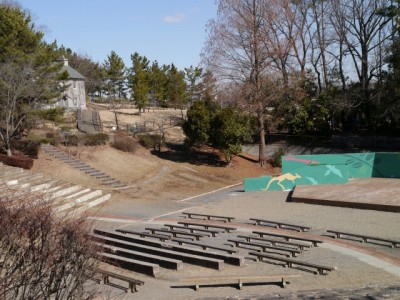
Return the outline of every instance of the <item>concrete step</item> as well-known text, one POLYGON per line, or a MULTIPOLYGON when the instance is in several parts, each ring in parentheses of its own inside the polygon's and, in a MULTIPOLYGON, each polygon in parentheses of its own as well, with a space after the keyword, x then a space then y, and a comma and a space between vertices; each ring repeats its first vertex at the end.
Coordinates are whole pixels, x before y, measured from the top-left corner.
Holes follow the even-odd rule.
POLYGON ((30 187, 30 191, 33 192, 44 191, 48 189, 54 185, 54 184, 58 182, 58 180, 48 180, 48 181, 40 183, 41 184, 34 185, 30 187))
POLYGON ((0 176, 5 176, 14 174, 18 174, 24 172, 24 169, 16 167, 13 167, 4 165, 0 167, 0 176))
POLYGON ((102 195, 102 191, 100 190, 95 190, 74 199, 64 199, 64 201, 60 201, 54 209, 57 212, 65 211, 77 206, 79 203, 83 203, 90 200, 95 199, 102 195))
POLYGON ((53 197, 55 198, 64 196, 69 195, 78 191, 83 187, 79 185, 71 185, 69 186, 64 188, 64 189, 57 191, 53 193, 53 197))
POLYGON ((66 196, 65 199, 75 198, 76 197, 83 194, 90 192, 91 190, 90 188, 86 188, 86 189, 81 190, 73 194, 66 196))

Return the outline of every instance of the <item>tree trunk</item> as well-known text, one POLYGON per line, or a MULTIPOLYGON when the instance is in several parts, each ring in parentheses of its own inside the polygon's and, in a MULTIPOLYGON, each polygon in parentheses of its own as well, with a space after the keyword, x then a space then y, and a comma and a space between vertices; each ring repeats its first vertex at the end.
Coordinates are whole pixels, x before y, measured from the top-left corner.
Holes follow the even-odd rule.
POLYGON ((258 120, 259 118, 259 139, 260 137, 259 146, 259 163, 261 167, 265 165, 267 160, 266 153, 265 133, 264 120, 264 114, 265 113, 261 112, 259 114, 258 120))
POLYGON ((11 149, 6 149, 7 156, 12 156, 12 154, 11 149))

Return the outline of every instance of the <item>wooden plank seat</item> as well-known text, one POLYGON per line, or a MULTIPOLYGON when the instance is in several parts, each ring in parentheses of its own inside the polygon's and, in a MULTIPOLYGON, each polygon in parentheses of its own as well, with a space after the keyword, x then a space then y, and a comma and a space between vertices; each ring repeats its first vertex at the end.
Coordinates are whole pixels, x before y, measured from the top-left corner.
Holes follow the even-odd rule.
POLYGON ((253 231, 251 232, 258 235, 261 237, 262 237, 265 235, 269 236, 273 236, 282 238, 287 241, 293 240, 297 240, 306 242, 310 242, 313 246, 317 247, 319 245, 317 244, 323 243, 323 241, 315 239, 296 236, 287 235, 283 234, 274 233, 259 231, 253 231))
POLYGON ((140 280, 136 279, 116 273, 100 269, 96 272, 100 274, 102 278, 101 282, 104 284, 115 286, 110 281, 110 277, 119 280, 127 282, 129 287, 126 290, 126 292, 130 291, 132 293, 137 292, 137 286, 140 285, 138 286, 144 285, 145 282, 140 280))
POLYGON ((147 230, 154 234, 157 232, 161 232, 165 233, 170 234, 174 237, 176 237, 179 235, 181 235, 188 236, 197 240, 201 240, 199 239, 208 235, 197 233, 193 233, 185 231, 173 230, 166 229, 160 228, 152 228, 148 227, 144 229, 147 230))
POLYGON ((120 256, 102 252, 98 252, 97 256, 100 260, 117 266, 126 269, 139 273, 140 273, 155 277, 160 271, 159 265, 145 262, 132 259, 126 258, 120 256))
POLYGON ((224 248, 211 245, 190 241, 174 238, 170 240, 173 242, 177 242, 180 245, 186 244, 191 245, 198 246, 205 250, 210 249, 212 249, 222 251, 231 254, 237 253, 237 251, 230 248, 224 248))
POLYGON ((187 218, 193 219, 208 220, 218 221, 227 222, 233 222, 231 221, 235 219, 234 217, 221 216, 217 215, 213 215, 196 213, 186 212, 181 213, 187 218), (202 217, 203 218, 198 218, 198 217, 202 217))
POLYGON ((342 238, 343 236, 348 237, 352 237, 361 238, 361 242, 366 243, 377 242, 375 241, 381 242, 388 243, 391 248, 393 248, 400 247, 400 242, 399 240, 395 240, 378 237, 365 235, 353 233, 339 231, 331 230, 327 230, 328 233, 332 233, 334 238, 342 238))
POLYGON ((237 229, 234 227, 222 225, 209 224, 203 223, 189 222, 185 221, 181 221, 176 223, 181 224, 187 227, 192 226, 197 226, 202 227, 206 229, 213 228, 222 229, 226 232, 231 232, 237 229))
POLYGON ((267 259, 275 261, 283 262, 285 267, 289 267, 291 268, 294 266, 299 266, 306 267, 314 269, 318 270, 313 272, 316 274, 320 274, 321 275, 326 274, 327 271, 332 271, 336 269, 335 267, 320 265, 307 262, 294 260, 289 258, 278 257, 276 256, 258 252, 249 252, 249 256, 250 255, 256 256, 260 261, 266 261, 263 259, 267 259))
MULTIPOLYGON (((208 258, 221 259, 226 263, 231 265, 240 266, 244 265, 244 257, 229 254, 214 252, 214 251, 198 249, 191 247, 180 246, 170 243, 158 242, 160 241, 129 236, 115 232, 103 230, 94 229, 94 233, 97 235, 112 238, 118 240, 116 241, 128 242, 128 245, 133 244, 143 245, 148 246, 185 253, 204 257, 208 258)), ((130 249, 129 247, 124 248, 130 249)))
POLYGON ((134 251, 141 252, 148 254, 164 257, 180 260, 185 263, 187 263, 217 270, 222 270, 224 267, 224 261, 221 259, 216 259, 209 257, 180 252, 172 249, 168 248, 155 247, 132 243, 104 236, 97 235, 91 234, 92 238, 96 240, 97 242, 134 251))
POLYGON ((241 290, 245 284, 252 284, 250 285, 258 284, 269 284, 274 283, 279 285, 284 289, 289 282, 288 279, 291 278, 299 277, 299 275, 271 275, 269 276, 217 276, 195 277, 188 277, 184 278, 179 281, 183 285, 173 286, 171 287, 194 287, 195 291, 199 290, 200 286, 223 286, 227 285, 231 286, 237 286, 241 290))
POLYGON ((311 230, 311 227, 308 227, 294 224, 281 222, 279 221, 266 220, 264 219, 250 218, 251 221, 255 221, 255 225, 257 225, 270 226, 275 228, 286 229, 295 230, 301 232, 303 232, 311 230))
POLYGON ((172 237, 168 235, 154 234, 138 231, 123 229, 116 229, 117 232, 120 232, 126 234, 128 233, 129 234, 137 235, 143 238, 148 237, 154 238, 158 239, 162 241, 170 240, 171 238, 172 237))
POLYGON ((259 243, 255 242, 248 242, 244 240, 233 239, 229 239, 226 241, 234 243, 236 247, 240 247, 240 245, 245 245, 257 247, 263 249, 261 250, 268 253, 267 249, 272 250, 291 253, 289 255, 285 253, 273 252, 280 255, 284 255, 288 257, 292 256, 293 257, 294 257, 301 253, 299 250, 289 249, 288 248, 272 246, 259 243))
POLYGON ((276 246, 285 246, 294 247, 298 249, 299 250, 305 250, 305 248, 310 248, 311 246, 307 244, 301 243, 291 242, 284 240, 280 240, 269 238, 262 238, 258 236, 253 236, 241 235, 236 236, 239 238, 244 238, 245 240, 249 242, 253 240, 255 241, 259 241, 271 243, 271 245, 276 246))
POLYGON ((163 225, 167 227, 171 230, 174 230, 175 228, 180 229, 188 230, 192 233, 196 231, 201 232, 208 233, 211 234, 207 236, 211 236, 214 237, 219 233, 220 233, 219 231, 206 229, 200 228, 196 228, 183 226, 171 224, 165 224, 163 225))
POLYGON ((107 253, 124 257, 141 261, 157 264, 161 267, 168 269, 175 270, 179 270, 183 269, 183 264, 181 260, 173 259, 141 252, 126 249, 110 245, 98 243, 95 243, 96 246, 104 252, 107 253))

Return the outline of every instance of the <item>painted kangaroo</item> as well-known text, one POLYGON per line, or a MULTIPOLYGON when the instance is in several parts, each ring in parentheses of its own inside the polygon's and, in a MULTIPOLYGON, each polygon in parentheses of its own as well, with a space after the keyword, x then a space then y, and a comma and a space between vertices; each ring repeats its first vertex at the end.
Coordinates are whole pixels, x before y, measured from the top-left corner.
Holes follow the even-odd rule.
POLYGON ((271 184, 272 183, 277 181, 277 184, 284 190, 285 188, 281 183, 286 180, 292 181, 294 183, 295 180, 299 178, 301 178, 301 176, 296 173, 295 175, 294 175, 290 173, 286 173, 279 176, 272 178, 268 183, 267 187, 261 190, 268 190, 271 184))

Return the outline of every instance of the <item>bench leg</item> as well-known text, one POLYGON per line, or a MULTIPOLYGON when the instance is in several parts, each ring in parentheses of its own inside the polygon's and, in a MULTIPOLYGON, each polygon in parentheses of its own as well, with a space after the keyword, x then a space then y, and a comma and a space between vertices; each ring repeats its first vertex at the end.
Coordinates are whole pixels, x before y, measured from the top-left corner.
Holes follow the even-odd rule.
POLYGON ((240 278, 238 281, 238 286, 239 290, 242 290, 243 286, 242 280, 240 278))
POLYGON ((196 283, 195 286, 195 291, 198 291, 199 289, 200 288, 198 283, 196 283))
POLYGON ((286 288, 286 282, 285 278, 282 277, 281 284, 282 288, 286 288))
POLYGON ((129 282, 129 289, 131 293, 133 293, 137 291, 136 289, 136 285, 134 284, 135 283, 129 282))

